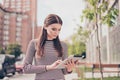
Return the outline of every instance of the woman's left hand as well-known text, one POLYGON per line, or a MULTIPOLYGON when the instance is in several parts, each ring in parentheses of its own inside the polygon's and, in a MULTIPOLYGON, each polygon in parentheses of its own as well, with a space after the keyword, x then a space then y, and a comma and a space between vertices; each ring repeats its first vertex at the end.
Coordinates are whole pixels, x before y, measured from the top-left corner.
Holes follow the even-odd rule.
POLYGON ((72 72, 75 67, 76 64, 75 63, 72 59, 70 60, 68 60, 65 65, 65 67, 66 67, 68 72, 72 72))

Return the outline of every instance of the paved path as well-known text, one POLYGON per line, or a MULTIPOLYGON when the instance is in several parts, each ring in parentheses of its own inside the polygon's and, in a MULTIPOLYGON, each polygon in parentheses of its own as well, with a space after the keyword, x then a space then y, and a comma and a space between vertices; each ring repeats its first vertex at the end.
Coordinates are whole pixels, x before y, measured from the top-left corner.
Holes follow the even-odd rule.
POLYGON ((78 77, 77 73, 73 73, 65 75, 65 80, 69 80, 78 79, 78 77))
MULTIPOLYGON (((118 73, 103 73, 103 77, 111 77, 118 76, 118 73)), ((92 73, 91 72, 87 72, 84 76, 87 78, 92 78, 92 73)), ((94 77, 96 78, 100 78, 101 76, 101 74, 99 73, 94 73, 94 77)))
POLYGON ((2 80, 34 80, 34 75, 32 74, 16 74, 16 75, 10 77, 6 77, 2 80))
MULTIPOLYGON (((34 76, 36 75, 32 74, 17 74, 13 76, 12 76, 8 78, 9 77, 6 77, 3 79, 0 80, 34 80, 34 76)), ((70 80, 78 78, 76 73, 72 73, 72 74, 65 75, 65 80, 70 80)))
MULTIPOLYGON (((17 74, 13 76, 8 78, 8 77, 3 78, 5 79, 0 79, 1 80, 34 80, 34 74, 17 74)), ((78 79, 78 77, 77 73, 73 73, 65 75, 65 80, 69 80, 78 79)), ((104 77, 115 76, 119 75, 116 73, 104 73, 104 77)), ((85 75, 84 73, 84 77, 88 78, 92 78, 92 73, 91 72, 87 72, 85 75)), ((96 73, 94 74, 95 78, 100 78, 101 76, 101 74, 100 73, 96 73)))

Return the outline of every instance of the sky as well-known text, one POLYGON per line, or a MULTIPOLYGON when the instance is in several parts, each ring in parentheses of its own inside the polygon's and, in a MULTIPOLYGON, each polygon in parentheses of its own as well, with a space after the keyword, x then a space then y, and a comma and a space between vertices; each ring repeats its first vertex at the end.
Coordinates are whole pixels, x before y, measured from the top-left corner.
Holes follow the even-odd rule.
POLYGON ((62 18, 63 22, 62 28, 59 36, 61 40, 62 39, 63 40, 67 38, 75 32, 75 28, 79 27, 75 24, 77 24, 84 25, 83 21, 81 24, 80 19, 80 17, 82 13, 82 11, 84 8, 85 7, 84 0, 38 0, 37 9, 37 22, 38 26, 43 26, 43 23, 46 16, 51 13, 56 14, 60 16, 62 18))
POLYGON ((0 3, 2 3, 2 0, 0 0, 0 3))
MULTIPOLYGON (((44 19, 45 19, 47 15, 53 13, 53 14, 57 14, 58 15, 62 18, 63 22, 62 28, 59 36, 61 40, 62 39, 63 40, 67 38, 72 35, 75 31, 75 28, 79 27, 75 24, 84 25, 84 23, 82 22, 80 22, 80 17, 82 13, 83 8, 84 10, 85 5, 84 0, 37 0, 37 22, 38 26, 43 26, 44 19)), ((0 0, 0 4, 2 1, 3 0, 0 0)))

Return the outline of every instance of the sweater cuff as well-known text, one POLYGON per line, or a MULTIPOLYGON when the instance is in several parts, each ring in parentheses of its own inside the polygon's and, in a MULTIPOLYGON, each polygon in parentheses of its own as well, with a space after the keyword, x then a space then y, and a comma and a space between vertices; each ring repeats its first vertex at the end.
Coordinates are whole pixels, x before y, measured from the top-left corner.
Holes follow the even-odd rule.
POLYGON ((68 73, 72 73, 72 71, 68 72, 67 70, 68 73))
POLYGON ((47 73, 47 69, 45 65, 45 70, 47 73))

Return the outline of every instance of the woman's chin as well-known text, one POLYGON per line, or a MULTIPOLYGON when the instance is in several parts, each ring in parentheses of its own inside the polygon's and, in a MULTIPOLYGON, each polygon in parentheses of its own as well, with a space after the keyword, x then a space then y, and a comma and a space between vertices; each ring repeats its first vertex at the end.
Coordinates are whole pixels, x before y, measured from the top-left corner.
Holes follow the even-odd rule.
POLYGON ((56 36, 52 38, 54 39, 58 38, 56 37, 56 36))

